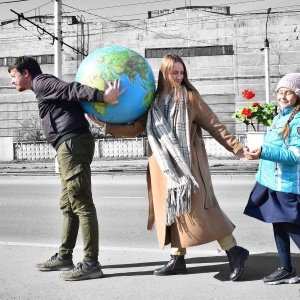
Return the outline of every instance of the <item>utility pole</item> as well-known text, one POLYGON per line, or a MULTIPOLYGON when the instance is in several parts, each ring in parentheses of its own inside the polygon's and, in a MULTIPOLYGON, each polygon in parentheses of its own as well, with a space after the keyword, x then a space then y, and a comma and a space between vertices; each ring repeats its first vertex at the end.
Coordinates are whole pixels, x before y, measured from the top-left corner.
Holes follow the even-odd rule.
MULTIPOLYGON (((54 37, 54 75, 60 79, 62 79, 62 53, 61 49, 62 45, 62 38, 61 21, 62 1, 63 0, 55 0, 54 3, 54 37)), ((55 172, 59 174, 59 167, 57 159, 57 157, 55 157, 55 172)))
POLYGON ((55 29, 54 36, 55 34, 54 43, 54 75, 59 78, 61 79, 62 77, 62 49, 61 51, 62 43, 62 38, 61 21, 62 1, 63 0, 55 0, 54 3, 54 25, 55 29))
POLYGON ((269 43, 267 33, 267 28, 268 20, 271 9, 272 8, 268 8, 267 13, 266 27, 266 31, 265 33, 266 35, 264 44, 265 62, 265 80, 266 98, 266 103, 269 104, 270 102, 270 76, 269 57, 269 43))

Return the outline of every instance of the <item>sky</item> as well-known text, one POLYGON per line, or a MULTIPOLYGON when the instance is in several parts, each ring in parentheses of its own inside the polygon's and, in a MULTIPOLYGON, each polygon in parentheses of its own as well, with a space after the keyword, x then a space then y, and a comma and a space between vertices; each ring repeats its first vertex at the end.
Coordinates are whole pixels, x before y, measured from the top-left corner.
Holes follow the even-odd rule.
MULTIPOLYGON (((188 6, 209 6, 213 5, 230 6, 231 13, 237 13, 262 12, 266 11, 270 7, 273 11, 296 10, 300 10, 300 4, 299 0, 288 0, 284 1, 280 0, 217 0, 154 0, 111 0, 107 1, 83 0, 62 0, 62 10, 63 14, 73 15, 81 17, 85 21, 91 21, 95 22, 99 21, 118 20, 147 19, 147 11, 170 9, 188 6), (104 6, 100 4, 104 2, 104 6)), ((23 13, 25 17, 49 14, 53 15, 54 9, 54 0, 0 0, 0 23, 4 21, 16 19, 17 15, 10 10, 12 10, 18 13, 23 13)))

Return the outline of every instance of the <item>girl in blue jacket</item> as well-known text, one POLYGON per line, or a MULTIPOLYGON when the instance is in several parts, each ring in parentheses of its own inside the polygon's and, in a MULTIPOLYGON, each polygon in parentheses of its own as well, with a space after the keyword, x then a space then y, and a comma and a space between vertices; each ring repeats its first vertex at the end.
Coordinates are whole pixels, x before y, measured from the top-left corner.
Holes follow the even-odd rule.
POLYGON ((244 212, 247 215, 267 223, 272 223, 274 232, 274 236, 280 260, 281 267, 271 274, 263 278, 265 284, 294 283, 298 282, 298 277, 296 272, 291 263, 290 242, 290 237, 300 249, 300 136, 300 73, 290 73, 280 80, 276 89, 279 113, 274 119, 272 124, 268 130, 262 147, 245 153, 246 158, 250 160, 260 159, 259 168, 256 177, 256 182, 251 193, 244 212))

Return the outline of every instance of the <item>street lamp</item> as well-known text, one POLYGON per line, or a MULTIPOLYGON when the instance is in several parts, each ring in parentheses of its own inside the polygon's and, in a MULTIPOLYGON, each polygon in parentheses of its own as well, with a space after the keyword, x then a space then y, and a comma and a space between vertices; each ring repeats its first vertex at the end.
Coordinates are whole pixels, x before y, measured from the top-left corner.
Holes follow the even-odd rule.
POLYGON ((271 8, 268 8, 267 11, 266 30, 265 34, 266 36, 265 40, 264 45, 265 61, 265 76, 266 94, 266 103, 270 104, 270 79, 269 60, 269 43, 267 35, 267 27, 270 11, 271 13, 271 8))

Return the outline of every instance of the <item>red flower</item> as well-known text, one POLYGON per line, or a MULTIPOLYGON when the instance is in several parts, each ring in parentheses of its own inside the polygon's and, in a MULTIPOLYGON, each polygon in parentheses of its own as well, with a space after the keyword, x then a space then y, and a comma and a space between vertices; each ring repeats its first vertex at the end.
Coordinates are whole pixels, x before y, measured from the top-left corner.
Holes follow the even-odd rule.
MULTIPOLYGON (((266 126, 270 126, 275 114, 276 105, 272 104, 261 104, 258 102, 252 102, 252 103, 243 107, 238 108, 238 110, 231 117, 237 119, 239 123, 243 123, 247 125, 247 131, 249 124, 256 132, 256 128, 254 123, 259 124, 266 126)), ((243 97, 249 100, 255 97, 255 93, 245 89, 242 93, 243 97)))
POLYGON ((251 109, 247 108, 243 108, 243 111, 242 109, 241 114, 249 118, 251 117, 252 113, 251 109))
POLYGON ((254 92, 248 90, 244 90, 242 93, 243 97, 247 99, 248 100, 249 100, 255 97, 255 93, 252 93, 254 92))

